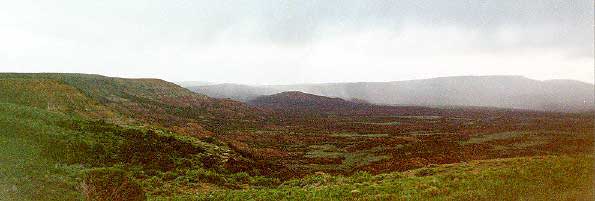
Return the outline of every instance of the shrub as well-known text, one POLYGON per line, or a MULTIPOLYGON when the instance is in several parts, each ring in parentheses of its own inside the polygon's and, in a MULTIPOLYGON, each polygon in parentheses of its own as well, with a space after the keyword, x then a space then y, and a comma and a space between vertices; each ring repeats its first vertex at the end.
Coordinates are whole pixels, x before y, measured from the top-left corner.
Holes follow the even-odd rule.
POLYGON ((423 168, 421 169, 415 173, 415 176, 423 177, 426 176, 431 176, 437 173, 437 171, 435 169, 431 168, 423 168))
POLYGON ((188 177, 190 182, 206 182, 219 185, 223 185, 227 183, 226 182, 225 178, 221 175, 215 172, 209 171, 211 170, 199 169, 194 169, 192 170, 188 170, 186 173, 186 177, 188 177))
POLYGON ((276 178, 273 178, 261 176, 253 176, 255 177, 251 177, 251 179, 250 183, 255 186, 268 187, 274 187, 280 185, 280 180, 276 178))
POLYGON ((129 177, 124 170, 113 168, 94 168, 96 169, 87 170, 85 173, 82 184, 82 190, 86 200, 101 201, 105 200, 116 201, 133 201, 146 200, 144 192, 141 188, 140 185, 130 178, 129 177))
POLYGON ((236 183, 239 183, 244 184, 250 182, 250 175, 244 172, 241 172, 237 173, 230 175, 230 180, 236 183))

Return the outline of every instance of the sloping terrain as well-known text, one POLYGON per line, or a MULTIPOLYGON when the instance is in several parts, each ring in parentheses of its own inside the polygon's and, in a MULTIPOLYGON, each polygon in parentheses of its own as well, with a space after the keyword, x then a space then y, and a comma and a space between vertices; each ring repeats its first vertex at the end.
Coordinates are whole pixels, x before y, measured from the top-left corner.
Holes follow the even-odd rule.
POLYGON ((312 94, 330 97, 338 97, 348 100, 357 99, 364 100, 371 103, 385 105, 439 106, 474 106, 525 109, 545 111, 572 112, 591 111, 594 103, 594 88, 592 84, 569 80, 560 80, 538 81, 519 76, 466 76, 464 77, 448 77, 419 80, 388 82, 331 83, 327 84, 277 85, 256 87, 242 86, 229 91, 227 87, 217 85, 213 85, 191 88, 195 91, 206 95, 215 94, 222 98, 231 98, 243 101, 255 97, 256 92, 263 96, 285 91, 299 91, 312 94))
MULTIPOLYGON (((190 137, 155 128, 122 126, 80 118, 27 106, 8 103, 0 103, 0 174, 0 200, 73 200, 80 199, 91 193, 83 187, 99 184, 81 181, 88 172, 94 173, 109 168, 125 171, 127 176, 142 189, 143 194, 170 195, 183 192, 188 193, 189 188, 200 185, 214 189, 223 188, 238 188, 241 184, 264 185, 261 181, 266 181, 270 184, 274 184, 276 180, 263 177, 251 177, 248 172, 236 174, 228 169, 234 166, 229 159, 250 163, 249 159, 242 158, 224 145, 214 140, 209 143, 190 137), (237 181, 233 178, 242 178, 237 181)), ((116 187, 121 184, 115 183, 107 187, 116 187)), ((98 182, 108 182, 113 179, 109 178, 98 182)))
POLYGON ((76 200, 84 198, 110 199, 109 195, 123 195, 141 199, 148 195, 171 195, 177 193, 187 193, 202 189, 238 188, 243 185, 264 186, 278 183, 278 179, 261 176, 261 172, 270 172, 272 165, 265 163, 258 163, 235 152, 220 141, 184 127, 190 125, 197 129, 202 129, 200 122, 213 130, 200 130, 200 132, 219 132, 217 124, 224 125, 228 122, 250 120, 250 116, 238 113, 241 111, 255 111, 237 102, 216 100, 159 80, 131 80, 91 75, 67 74, 0 74, 0 153, 0 200, 76 200), (180 111, 196 111, 185 116, 180 111), (245 167, 242 172, 236 171, 238 165, 245 167), (200 115, 207 120, 202 123, 200 115))
MULTIPOLYGON (((156 79, 126 79, 84 74, 12 74, 2 73, 0 77, 8 88, 13 83, 21 82, 20 86, 31 87, 31 89, 18 89, 4 88, 2 92, 5 97, 11 97, 18 93, 38 94, 43 97, 32 96, 27 100, 43 100, 51 97, 46 95, 55 89, 37 89, 32 86, 40 86, 44 84, 28 83, 23 82, 51 82, 65 88, 70 88, 70 92, 84 94, 87 99, 93 100, 95 104, 99 104, 130 119, 150 124, 157 124, 176 131, 192 135, 207 136, 214 132, 225 130, 238 124, 244 124, 251 121, 257 121, 262 118, 257 110, 248 107, 241 103, 235 101, 214 99, 203 95, 197 94, 171 83, 156 79)), ((84 108, 79 108, 82 113, 86 112, 84 108)), ((73 100, 75 102, 84 102, 73 100)))
POLYGON ((115 114, 106 107, 93 100, 82 93, 77 89, 69 85, 60 82, 56 80, 42 79, 28 79, 10 78, 8 79, 0 79, 0 102, 11 103, 22 105, 26 105, 46 110, 99 118, 113 118, 115 114))

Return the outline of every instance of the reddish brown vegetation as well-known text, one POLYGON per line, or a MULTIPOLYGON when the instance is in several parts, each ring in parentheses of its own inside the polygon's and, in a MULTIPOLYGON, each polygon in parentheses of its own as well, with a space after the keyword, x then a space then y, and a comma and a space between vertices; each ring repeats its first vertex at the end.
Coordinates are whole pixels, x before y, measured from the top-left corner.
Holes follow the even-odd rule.
MULTIPOLYGON (((276 116, 276 119, 265 122, 258 130, 246 130, 217 136, 229 144, 235 150, 250 158, 270 163, 282 168, 273 173, 282 178, 298 177, 320 171, 342 174, 349 174, 359 170, 364 170, 376 173, 405 170, 427 166, 433 164, 446 164, 480 159, 557 154, 570 154, 592 152, 593 140, 593 114, 568 114, 486 109, 464 109, 449 111, 445 109, 436 109, 435 113, 427 116, 419 115, 414 116, 402 115, 387 116, 383 115, 324 115, 320 116, 288 114, 276 116), (511 136, 491 139, 490 135, 512 132, 511 136), (315 146, 330 146, 337 150, 319 150, 315 146)), ((284 110, 276 110, 276 114, 283 114, 284 110)))

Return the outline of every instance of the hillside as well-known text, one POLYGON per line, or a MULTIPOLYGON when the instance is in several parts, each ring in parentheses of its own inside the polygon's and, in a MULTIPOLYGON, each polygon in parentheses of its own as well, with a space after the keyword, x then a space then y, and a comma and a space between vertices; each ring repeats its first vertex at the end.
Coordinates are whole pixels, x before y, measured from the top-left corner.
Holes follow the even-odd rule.
POLYGON ((12 102, 37 101, 32 105, 38 107, 66 107, 78 113, 90 113, 92 109, 85 106, 90 105, 98 105, 102 108, 126 118, 111 119, 115 121, 139 121, 149 124, 157 124, 178 132, 194 135, 204 136, 243 122, 257 121, 261 118, 259 112, 239 102, 228 100, 219 100, 195 93, 171 83, 156 79, 128 79, 108 77, 98 75, 76 74, 18 74, 2 73, 0 77, 5 88, 2 88, 3 97, 13 99, 12 102), (60 92, 61 88, 67 89, 62 94, 76 104, 71 104, 67 102, 59 103, 51 100, 53 95, 60 92), (79 97, 86 100, 70 99, 74 97, 79 97), (50 83, 53 85, 47 85, 43 83, 50 83), (11 89, 18 86, 17 90, 11 89))
POLYGON ((28 79, 11 78, 7 79, 0 79, 0 102, 11 103, 30 106, 50 111, 54 111, 98 118, 115 118, 115 114, 106 107, 100 104, 96 101, 87 96, 74 87, 55 80, 41 79, 28 79))
POLYGON ((238 188, 243 185, 262 186, 276 184, 278 180, 270 177, 273 173, 270 164, 247 158, 231 149, 223 142, 210 136, 249 122, 258 120, 258 111, 234 101, 214 99, 191 92, 176 85, 155 79, 132 79, 114 78, 96 75, 72 74, 0 74, 0 174, 3 178, 0 182, 0 200, 51 200, 114 199, 114 195, 127 197, 131 200, 143 200, 148 195, 170 195, 189 191, 198 185, 211 189, 238 188))
POLYGON ((99 197, 112 199, 114 195, 130 196, 126 200, 139 200, 146 195, 171 195, 175 193, 188 193, 189 188, 199 185, 213 189, 236 188, 241 185, 264 185, 257 182, 264 181, 274 185, 275 179, 262 177, 252 177, 246 173, 255 174, 249 170, 242 173, 236 173, 232 170, 238 165, 249 164, 256 170, 263 165, 254 164, 250 159, 244 158, 213 138, 208 142, 153 127, 123 126, 73 116, 28 106, 0 102, 0 168, 0 190, 0 200, 81 200, 94 194, 103 194, 99 197), (243 178, 236 182, 233 178, 243 178))
POLYGON ((362 101, 350 101, 339 98, 334 98, 305 93, 297 91, 291 91, 265 96, 260 96, 248 102, 247 104, 270 111, 276 111, 278 116, 289 115, 295 116, 314 115, 339 115, 346 116, 355 115, 359 116, 390 115, 426 115, 439 114, 443 110, 425 107, 403 106, 385 106, 366 103, 362 101))
POLYGON ((265 108, 278 109, 288 109, 303 110, 313 112, 335 112, 348 110, 367 106, 367 104, 351 102, 338 98, 333 98, 321 96, 295 91, 288 92, 284 92, 268 96, 260 96, 248 102, 251 105, 265 108))
MULTIPOLYGON (((299 91, 323 96, 343 98, 347 100, 356 99, 364 100, 371 103, 386 105, 439 106, 474 106, 525 109, 545 111, 578 112, 591 110, 594 103, 594 88, 592 84, 569 80, 538 81, 519 76, 464 76, 462 77, 447 77, 419 80, 388 82, 374 82, 340 83, 292 85, 277 85, 265 86, 267 94, 261 91, 260 95, 269 95, 275 92, 288 91, 299 91)), ((221 93, 218 85, 212 85, 193 90, 208 94, 217 94, 221 97, 245 100, 255 96, 253 92, 249 96, 242 96, 244 88, 250 92, 259 91, 245 86, 229 93, 221 93)))

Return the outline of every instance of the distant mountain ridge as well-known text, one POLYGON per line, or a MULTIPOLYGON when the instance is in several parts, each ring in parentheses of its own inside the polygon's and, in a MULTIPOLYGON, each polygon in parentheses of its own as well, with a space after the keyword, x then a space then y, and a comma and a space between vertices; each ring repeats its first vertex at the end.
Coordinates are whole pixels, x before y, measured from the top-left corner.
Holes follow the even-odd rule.
POLYGON ((298 91, 322 96, 342 98, 348 100, 356 99, 382 105, 435 106, 471 106, 525 109, 544 111, 565 112, 580 112, 593 110, 594 100, 594 88, 593 84, 572 80, 557 80, 539 81, 520 76, 460 76, 458 77, 446 77, 418 80, 386 82, 331 83, 321 84, 279 85, 257 86, 225 84, 194 87, 189 87, 192 91, 219 98, 227 98, 247 102, 256 98, 261 95, 269 95, 286 91, 298 91))

